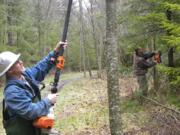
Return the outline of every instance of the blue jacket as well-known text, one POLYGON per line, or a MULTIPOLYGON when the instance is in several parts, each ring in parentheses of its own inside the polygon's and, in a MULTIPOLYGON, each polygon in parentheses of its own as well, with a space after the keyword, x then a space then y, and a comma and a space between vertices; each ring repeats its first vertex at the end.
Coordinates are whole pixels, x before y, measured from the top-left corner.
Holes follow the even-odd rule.
POLYGON ((35 103, 31 102, 33 101, 33 97, 37 96, 38 93, 40 93, 39 90, 38 86, 39 82, 43 81, 45 77, 49 71, 54 65, 50 60, 50 58, 54 57, 54 52, 50 52, 45 58, 40 61, 34 66, 30 68, 26 68, 26 69, 23 74, 23 75, 31 80, 31 85, 29 86, 27 85, 26 81, 18 80, 14 78, 10 78, 7 82, 4 91, 4 96, 6 108, 10 117, 11 118, 15 118, 13 117, 19 116, 28 120, 33 120, 41 116, 47 115, 49 111, 49 108, 52 106, 49 99, 47 98, 45 98, 35 103), (25 89, 28 88, 29 88, 29 90, 25 89))

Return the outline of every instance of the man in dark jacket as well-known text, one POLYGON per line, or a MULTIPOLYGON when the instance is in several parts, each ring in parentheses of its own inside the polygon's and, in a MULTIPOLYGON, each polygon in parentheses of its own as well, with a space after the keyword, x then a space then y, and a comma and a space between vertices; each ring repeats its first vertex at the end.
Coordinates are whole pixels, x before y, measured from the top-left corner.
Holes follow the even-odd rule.
POLYGON ((146 76, 146 74, 148 70, 148 68, 152 67, 157 64, 156 63, 155 61, 148 59, 151 58, 156 54, 153 52, 146 52, 142 49, 141 48, 137 48, 136 50, 135 48, 134 63, 134 72, 137 77, 137 80, 139 85, 139 89, 142 93, 143 96, 147 96, 148 88, 148 84, 146 76))
POLYGON ((45 116, 49 113, 49 109, 56 103, 57 94, 50 94, 42 100, 41 98, 40 91, 38 86, 44 79, 47 74, 54 66, 53 60, 55 56, 55 52, 59 50, 59 45, 65 45, 65 43, 59 42, 55 50, 50 52, 47 56, 40 61, 34 66, 30 68, 25 68, 22 61, 19 58, 21 54, 16 54, 7 51, 0 53, 0 76, 6 75, 6 84, 4 90, 3 113, 3 124, 7 135, 42 135, 41 130, 33 126, 33 121, 41 116, 45 116))

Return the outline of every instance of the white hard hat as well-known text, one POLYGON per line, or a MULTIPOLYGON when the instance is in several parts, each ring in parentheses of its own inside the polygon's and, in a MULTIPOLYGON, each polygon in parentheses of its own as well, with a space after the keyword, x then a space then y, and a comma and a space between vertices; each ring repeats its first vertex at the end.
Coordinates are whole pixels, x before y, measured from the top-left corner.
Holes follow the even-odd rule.
POLYGON ((0 77, 4 75, 11 67, 19 58, 21 54, 17 54, 17 55, 11 52, 7 51, 0 53, 0 77))

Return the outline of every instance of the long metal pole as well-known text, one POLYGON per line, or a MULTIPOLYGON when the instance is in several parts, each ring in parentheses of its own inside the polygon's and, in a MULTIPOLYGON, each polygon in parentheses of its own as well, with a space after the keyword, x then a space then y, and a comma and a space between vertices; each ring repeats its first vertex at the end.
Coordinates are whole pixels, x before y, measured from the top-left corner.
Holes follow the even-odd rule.
MULTIPOLYGON (((67 11, 65 19, 63 32, 61 41, 64 42, 66 41, 67 37, 68 28, 69 24, 70 15, 71 11, 72 3, 73 0, 69 0, 67 11)), ((57 93, 57 88, 61 72, 61 69, 56 67, 55 77, 54 78, 53 87, 51 88, 51 92, 53 93, 57 93)), ((56 54, 57 58, 59 56, 63 56, 64 52, 64 48, 62 44, 60 47, 60 51, 56 54)))

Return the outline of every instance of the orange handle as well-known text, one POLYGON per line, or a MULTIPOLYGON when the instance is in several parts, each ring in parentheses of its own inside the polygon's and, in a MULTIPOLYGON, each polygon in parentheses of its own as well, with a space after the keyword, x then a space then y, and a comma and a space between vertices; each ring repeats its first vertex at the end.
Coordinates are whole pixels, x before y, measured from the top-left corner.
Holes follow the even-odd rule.
POLYGON ((63 56, 59 56, 57 59, 57 62, 56 67, 59 69, 63 69, 64 67, 65 60, 63 56))
POLYGON ((37 119, 33 122, 33 126, 37 127, 38 128, 43 128, 48 129, 53 127, 54 123, 54 119, 46 116, 43 116, 37 119))

